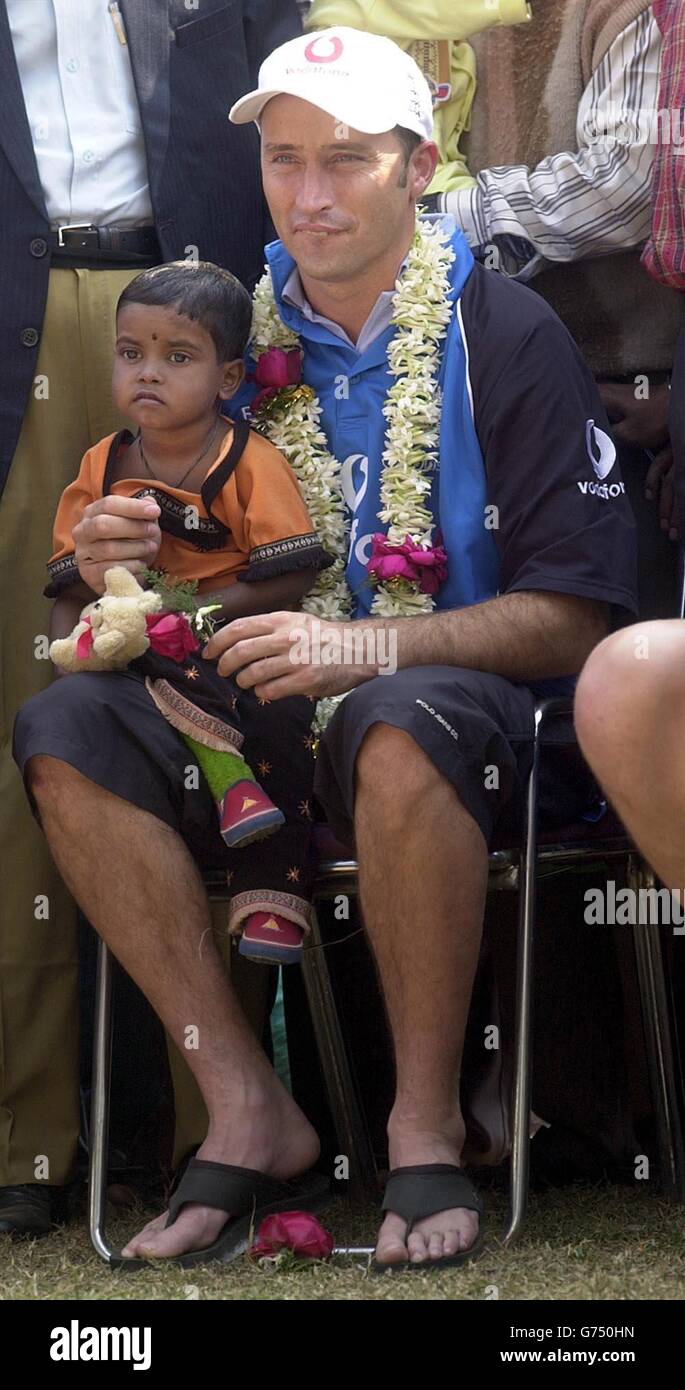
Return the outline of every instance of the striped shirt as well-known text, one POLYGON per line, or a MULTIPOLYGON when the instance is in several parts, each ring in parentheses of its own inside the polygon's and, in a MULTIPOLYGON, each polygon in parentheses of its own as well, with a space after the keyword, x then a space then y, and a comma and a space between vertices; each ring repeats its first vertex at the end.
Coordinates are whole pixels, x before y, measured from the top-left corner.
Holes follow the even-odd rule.
POLYGON ((653 9, 664 37, 664 43, 658 101, 658 141, 654 166, 652 235, 643 254, 642 264, 660 282, 676 290, 685 291, 685 15, 681 0, 655 0, 653 9))
POLYGON ((542 267, 544 261, 569 262, 625 250, 643 242, 650 233, 650 199, 655 140, 654 131, 662 38, 651 7, 620 33, 600 63, 582 97, 577 114, 577 149, 549 155, 532 169, 524 165, 488 168, 478 174, 476 187, 445 194, 438 205, 453 215, 472 245, 482 246, 507 237, 507 269, 531 272, 542 267), (515 264, 509 258, 513 247, 515 264))

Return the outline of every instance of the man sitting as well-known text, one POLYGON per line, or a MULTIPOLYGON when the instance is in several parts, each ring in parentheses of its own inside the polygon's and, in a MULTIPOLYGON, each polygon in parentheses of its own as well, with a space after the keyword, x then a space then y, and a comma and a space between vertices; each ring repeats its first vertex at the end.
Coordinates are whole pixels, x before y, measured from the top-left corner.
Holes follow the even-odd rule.
MULTIPOLYGON (((483 919, 489 836, 528 771, 536 684, 573 676, 611 623, 634 610, 633 528, 597 390, 565 328, 537 296, 476 265, 461 233, 416 228, 416 207, 436 167, 429 88, 413 60, 387 39, 339 28, 291 41, 262 64, 258 89, 233 107, 233 120, 260 123, 264 186, 280 239, 267 250, 272 276, 259 289, 253 344, 262 394, 255 413, 296 470, 320 541, 338 558, 314 591, 313 614, 277 613, 235 621, 215 635, 204 653, 264 700, 295 693, 324 698, 350 690, 322 738, 317 789, 336 831, 355 840, 364 918, 378 966, 395 1046, 398 1094, 389 1120, 390 1178, 377 1248, 378 1264, 456 1262, 476 1251, 480 1200, 460 1168, 464 1129, 459 1107, 459 1066, 483 919), (349 616, 352 632, 372 638, 354 664, 322 664, 315 652, 344 636, 349 616), (397 673, 381 676, 372 645, 381 631, 397 641, 397 673)), ((141 986, 176 1041, 196 1022, 201 1045, 185 1054, 208 1104, 209 1131, 189 1180, 176 1194, 172 1225, 161 1216, 128 1244, 125 1255, 179 1256, 227 1239, 237 1214, 259 1204, 259 1173, 292 1180, 317 1161, 318 1139, 250 1036, 208 937, 205 893, 193 860, 175 830, 97 787, 56 758, 31 759, 27 776, 56 859, 89 919, 141 986), (242 1204, 218 1186, 244 1169, 242 1204)), ((150 773, 148 754, 140 748, 140 779, 150 773)))

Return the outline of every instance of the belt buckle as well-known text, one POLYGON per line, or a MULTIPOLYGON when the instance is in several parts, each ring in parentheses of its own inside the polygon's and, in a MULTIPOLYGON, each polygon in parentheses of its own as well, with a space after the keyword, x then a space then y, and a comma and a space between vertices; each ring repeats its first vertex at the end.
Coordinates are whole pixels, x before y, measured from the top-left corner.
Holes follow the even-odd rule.
POLYGON ((98 231, 92 224, 81 223, 83 224, 65 224, 57 229, 58 241, 58 247, 64 248, 63 234, 72 230, 89 231, 98 231))

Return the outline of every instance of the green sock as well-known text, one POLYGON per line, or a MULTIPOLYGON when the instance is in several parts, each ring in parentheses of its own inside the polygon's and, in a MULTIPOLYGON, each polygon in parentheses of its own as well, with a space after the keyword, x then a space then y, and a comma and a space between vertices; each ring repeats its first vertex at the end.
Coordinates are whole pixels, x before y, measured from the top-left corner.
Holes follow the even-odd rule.
POLYGON ((229 788, 242 780, 257 782, 248 764, 240 753, 211 749, 183 732, 182 737, 192 752, 209 786, 215 801, 220 802, 229 788))

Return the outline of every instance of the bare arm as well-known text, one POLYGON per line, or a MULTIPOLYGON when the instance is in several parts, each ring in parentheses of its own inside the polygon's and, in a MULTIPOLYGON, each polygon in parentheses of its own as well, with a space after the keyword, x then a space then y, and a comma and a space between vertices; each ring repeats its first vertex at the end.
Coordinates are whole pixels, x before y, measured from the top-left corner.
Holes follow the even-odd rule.
POLYGON ((218 620, 228 624, 236 618, 287 610, 297 611, 303 598, 313 585, 316 575, 313 569, 309 568, 285 574, 272 579, 252 582, 237 582, 219 589, 207 590, 207 602, 221 602, 222 610, 218 620))
POLYGON ((649 235, 651 180, 654 148, 651 142, 650 123, 658 105, 658 80, 662 38, 651 9, 645 11, 618 35, 592 77, 578 108, 576 147, 547 156, 536 166, 506 165, 480 170, 475 188, 456 189, 444 195, 443 210, 452 214, 471 245, 491 243, 498 235, 522 239, 518 269, 528 261, 525 242, 549 261, 568 262, 607 254, 637 246, 649 235))
POLYGON ((302 660, 302 632, 313 634, 314 618, 301 613, 295 622, 290 614, 276 613, 258 618, 237 620, 216 634, 205 649, 206 656, 219 660, 218 670, 225 677, 240 670, 239 684, 271 699, 298 693, 321 697, 345 692, 388 669, 389 638, 396 634, 398 667, 443 664, 485 670, 521 682, 574 674, 580 670, 588 654, 607 633, 607 604, 569 595, 538 591, 503 595, 476 606, 408 619, 367 619, 355 624, 319 623, 318 642, 311 642, 313 661, 302 660), (386 635, 380 662, 380 644, 368 643, 358 664, 341 661, 323 665, 315 652, 330 649, 336 635, 373 633, 383 629, 386 635))
MULTIPOLYGON (((49 625, 49 637, 51 641, 69 636, 79 620, 81 611, 85 605, 96 600, 98 595, 81 580, 69 586, 55 601, 51 611, 49 625)), ((66 672, 53 664, 53 671, 58 676, 64 676, 66 672)))
POLYGON ((161 532, 158 522, 160 508, 153 498, 127 498, 108 495, 89 504, 84 509, 81 520, 74 526, 72 534, 76 564, 84 584, 97 596, 104 592, 106 570, 114 565, 122 565, 137 577, 147 566, 153 566, 161 543, 161 532))
MULTIPOLYGON (((458 610, 442 612, 398 624, 398 667, 434 664, 449 664, 496 673, 513 681, 530 681, 579 673, 591 649, 608 633, 607 605, 571 595, 536 591, 507 594, 480 604, 458 610)), ((392 626, 391 620, 385 620, 384 627, 392 626)))
POLYGON ((96 600, 99 596, 84 583, 80 581, 69 586, 55 601, 51 611, 49 627, 50 641, 68 636, 79 621, 81 611, 87 604, 96 600))
MULTIPOLYGON (((159 506, 153 499, 118 498, 109 495, 85 505, 81 518, 73 528, 74 556, 81 578, 73 583, 58 596, 51 611, 49 633, 50 641, 68 636, 78 622, 83 607, 97 599, 104 590, 104 574, 112 565, 122 565, 134 574, 139 574, 146 566, 154 563, 162 539, 158 524, 159 506)), ((58 675, 66 674, 59 668, 53 667, 58 675)))

